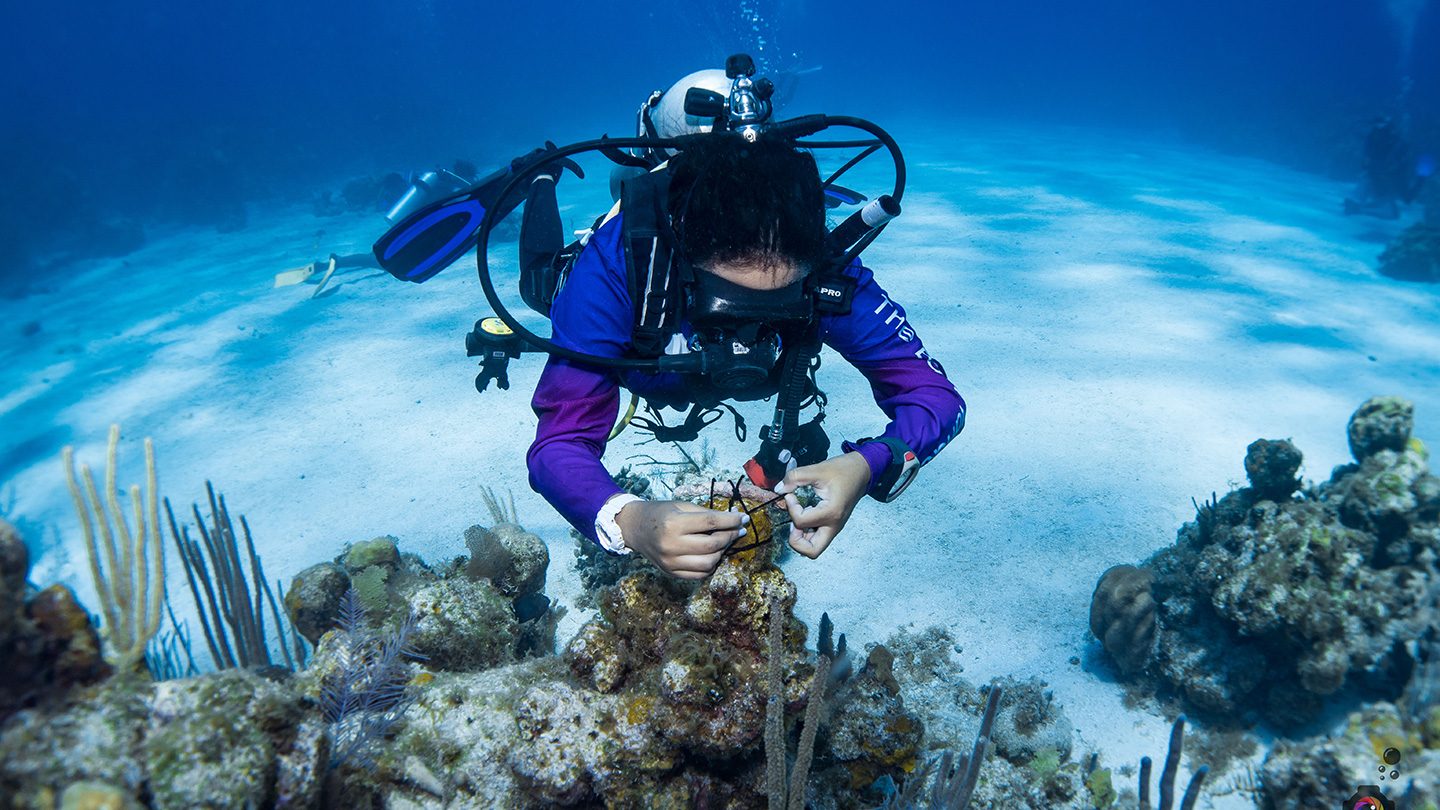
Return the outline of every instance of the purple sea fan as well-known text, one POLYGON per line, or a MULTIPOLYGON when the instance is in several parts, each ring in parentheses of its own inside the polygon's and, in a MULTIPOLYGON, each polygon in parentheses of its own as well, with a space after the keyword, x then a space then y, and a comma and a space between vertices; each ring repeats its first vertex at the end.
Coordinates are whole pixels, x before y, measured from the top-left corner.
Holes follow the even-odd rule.
POLYGON ((335 667, 323 678, 320 703, 330 727, 332 741, 330 767, 335 768, 353 759, 367 767, 374 765, 369 753, 372 745, 384 739, 411 701, 405 687, 411 678, 406 659, 423 659, 409 644, 416 625, 415 617, 410 615, 389 633, 378 633, 367 627, 365 610, 355 589, 350 588, 342 598, 338 620, 339 633, 334 653, 335 667))

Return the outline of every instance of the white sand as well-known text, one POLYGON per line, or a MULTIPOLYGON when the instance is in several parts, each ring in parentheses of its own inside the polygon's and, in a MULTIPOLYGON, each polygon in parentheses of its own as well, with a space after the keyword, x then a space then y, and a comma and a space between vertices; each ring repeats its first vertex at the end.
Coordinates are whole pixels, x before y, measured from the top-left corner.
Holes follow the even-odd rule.
MULTIPOLYGON (((1384 238, 1398 226, 1338 216, 1343 185, 1251 160, 1136 142, 1098 132, 1007 130, 966 126, 952 133, 897 130, 912 162, 906 212, 866 257, 971 405, 967 430, 895 505, 863 503, 831 550, 815 563, 794 556, 786 564, 808 619, 826 610, 854 644, 882 640, 901 625, 945 624, 962 640, 968 676, 1036 675, 1049 681, 1084 739, 1112 767, 1163 754, 1168 723, 1159 715, 1126 710, 1088 635, 1088 601, 1095 579, 1109 564, 1138 561, 1172 540, 1195 498, 1243 481, 1244 446, 1257 437, 1291 437, 1306 454, 1305 475, 1319 480, 1348 458, 1343 427, 1354 406, 1375 393, 1400 394, 1417 402, 1417 435, 1440 439, 1440 290, 1387 280, 1372 270, 1384 238)), ((58 461, 61 445, 73 441, 82 460, 101 465, 107 424, 123 424, 122 481, 141 479, 140 436, 155 437, 165 493, 179 505, 201 498, 208 477, 249 520, 272 579, 334 556, 345 543, 387 533, 431 561, 465 553, 459 535, 468 524, 486 521, 480 487, 515 491, 524 523, 551 543, 550 594, 569 604, 577 588, 567 527, 527 485, 523 458, 535 428, 528 400, 544 359, 533 355, 512 366, 513 390, 476 395, 461 338, 485 308, 470 260, 420 287, 350 270, 334 295, 311 301, 312 285, 270 289, 272 274, 329 252, 359 252, 384 228, 379 218, 318 220, 297 209, 253 214, 242 234, 159 233, 126 260, 77 264, 29 299, 0 301, 0 510, 46 529, 31 580, 65 582, 94 604, 77 527, 58 461), (34 338, 15 336, 32 319, 44 327, 34 338)), ((884 423, 861 376, 830 354, 821 378, 833 401, 828 424, 833 441, 875 433, 884 423)), ((636 452, 675 457, 627 433, 606 455, 616 468, 636 452)), ((723 460, 739 465, 749 454, 721 424, 708 436, 723 460)), ((769 413, 762 405, 745 409, 753 435, 769 413)), ((584 617, 573 609, 560 631, 566 638, 584 617)), ((1248 806, 1234 797, 1213 806, 1248 806)))

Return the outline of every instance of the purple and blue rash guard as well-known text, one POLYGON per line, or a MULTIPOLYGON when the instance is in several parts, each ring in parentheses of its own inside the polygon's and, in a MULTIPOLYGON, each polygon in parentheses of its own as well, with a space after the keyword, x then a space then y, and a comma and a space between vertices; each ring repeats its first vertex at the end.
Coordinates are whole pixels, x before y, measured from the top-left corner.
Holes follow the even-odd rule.
MULTIPOLYGON (((551 355, 535 391, 531 405, 538 418, 537 436, 527 455, 530 484, 578 531, 595 541, 595 518, 606 501, 620 491, 601 461, 608 436, 618 416, 621 384, 656 405, 688 406, 681 375, 628 370, 620 372, 551 355)), ((902 440, 924 464, 934 457, 964 426, 965 403, 906 320, 903 308, 891 301, 858 259, 844 272, 858 280, 850 314, 821 316, 821 339, 865 375, 870 383, 875 400, 890 421, 882 436, 902 440)), ((628 354, 633 317, 624 259, 621 216, 616 216, 596 231, 579 257, 551 308, 552 338, 557 345, 593 355, 618 358, 628 354)), ((884 443, 872 442, 857 448, 870 466, 872 486, 890 462, 890 451, 884 443)))

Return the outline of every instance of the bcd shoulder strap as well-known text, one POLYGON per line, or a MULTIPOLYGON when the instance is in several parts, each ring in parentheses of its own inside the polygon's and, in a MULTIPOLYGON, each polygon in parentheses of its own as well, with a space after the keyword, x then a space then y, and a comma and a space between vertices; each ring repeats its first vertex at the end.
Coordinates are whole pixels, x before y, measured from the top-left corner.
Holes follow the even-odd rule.
POLYGON ((635 312, 631 342, 641 357, 657 357, 662 354, 670 334, 676 330, 680 307, 681 283, 673 269, 668 214, 669 173, 661 169, 622 181, 621 206, 623 217, 623 237, 629 289, 635 312))

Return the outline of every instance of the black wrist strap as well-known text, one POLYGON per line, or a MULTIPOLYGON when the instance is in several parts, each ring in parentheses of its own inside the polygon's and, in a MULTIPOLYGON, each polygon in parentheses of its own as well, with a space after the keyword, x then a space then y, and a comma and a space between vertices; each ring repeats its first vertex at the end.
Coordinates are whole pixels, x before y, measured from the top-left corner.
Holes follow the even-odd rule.
POLYGON ((917 475, 921 466, 915 453, 902 440, 886 437, 859 440, 856 446, 871 442, 882 442, 890 451, 890 461, 871 488, 870 494, 877 500, 888 503, 897 498, 909 485, 917 475))

